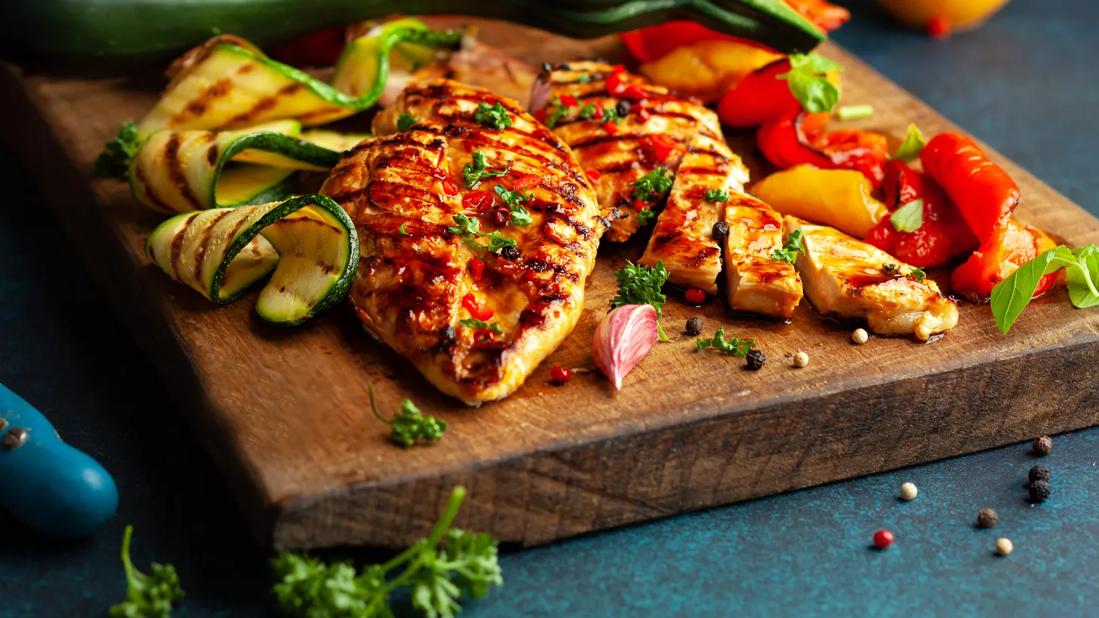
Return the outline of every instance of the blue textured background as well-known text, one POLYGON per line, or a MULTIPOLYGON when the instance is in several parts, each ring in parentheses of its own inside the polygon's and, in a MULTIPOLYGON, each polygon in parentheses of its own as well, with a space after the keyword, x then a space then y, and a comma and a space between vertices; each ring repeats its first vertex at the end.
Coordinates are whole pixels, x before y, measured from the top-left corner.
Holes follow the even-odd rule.
MULTIPOLYGON (((1039 507, 1026 504, 1023 480, 1034 460, 1023 445, 599 534, 504 556, 505 587, 466 609, 471 616, 718 616, 743 614, 1095 615, 1099 610, 1099 429, 1058 437, 1054 454, 1041 462, 1053 468, 1055 498, 1039 507), (975 530, 972 523, 979 507, 996 507, 1003 523, 995 530, 975 530), (885 553, 868 549, 871 534, 881 526, 894 530, 898 541, 885 553), (906 504, 895 499, 897 485, 907 479, 921 487, 919 500, 906 504), (1001 534, 1014 539, 1016 552, 1006 560, 992 555, 993 539, 1001 534)), ((177 616, 264 616, 269 579, 263 554, 253 544, 222 481, 182 421, 182 415, 127 332, 111 314, 9 153, 1 154, 0 175, 6 202, 0 213, 0 380, 46 412, 67 440, 97 456, 116 476, 122 495, 119 519, 88 543, 58 544, 39 539, 0 513, 0 616, 96 616, 124 593, 117 550, 123 522, 136 524, 135 558, 142 566, 153 560, 176 563, 188 596, 177 616)), ((1016 1, 981 30, 938 42, 894 28, 865 3, 855 4, 855 18, 835 38, 872 65, 1093 212, 1099 214, 1099 178, 1096 174, 1099 40, 1093 31, 1099 12, 1092 0, 1016 1)), ((1082 369, 1081 387, 1096 388, 1082 369)))

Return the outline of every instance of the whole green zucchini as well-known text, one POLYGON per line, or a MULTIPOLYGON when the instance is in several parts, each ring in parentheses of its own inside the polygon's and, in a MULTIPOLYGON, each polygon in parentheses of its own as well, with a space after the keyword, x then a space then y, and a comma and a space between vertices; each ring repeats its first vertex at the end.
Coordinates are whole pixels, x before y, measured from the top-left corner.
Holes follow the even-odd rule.
POLYGON ((56 61, 93 63, 154 62, 176 54, 219 32, 236 34, 263 45, 279 42, 325 27, 385 16, 398 11, 403 14, 466 14, 515 21, 575 38, 591 38, 675 19, 689 19, 730 34, 755 40, 785 53, 810 50, 823 40, 825 34, 780 0, 585 0, 272 0, 33 0, 0 2, 0 28, 8 54, 56 61))

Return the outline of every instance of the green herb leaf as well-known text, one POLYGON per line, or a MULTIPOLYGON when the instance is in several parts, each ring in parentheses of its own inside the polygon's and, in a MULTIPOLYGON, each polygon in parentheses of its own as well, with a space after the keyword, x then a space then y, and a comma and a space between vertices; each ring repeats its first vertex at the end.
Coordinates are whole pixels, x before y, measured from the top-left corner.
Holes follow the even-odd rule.
POLYGON ((923 224, 923 209, 924 203, 922 199, 915 199, 903 205, 891 214, 890 221, 894 229, 899 232, 913 232, 919 229, 923 224))
POLYGON ((601 120, 603 124, 610 123, 619 124, 622 118, 622 116, 618 113, 617 108, 612 106, 613 107, 604 108, 601 120))
POLYGON ((1099 249, 1094 245, 1088 245, 1072 251, 1076 261, 1075 267, 1068 268, 1066 272, 1066 282, 1071 303, 1077 308, 1088 308, 1099 305, 1099 262, 1099 249))
POLYGON ((584 74, 580 74, 577 78, 577 82, 582 83, 589 83, 592 79, 591 74, 584 74))
POLYGON ((836 111, 836 115, 840 120, 849 121, 863 119, 867 118, 873 115, 874 109, 870 104, 863 104, 862 105, 840 106, 836 111))
MULTIPOLYGON (((661 260, 651 268, 634 264, 627 260, 626 266, 615 273, 618 287, 617 295, 611 301, 612 308, 630 304, 650 304, 656 309, 658 316, 662 314, 662 308, 666 301, 666 296, 662 292, 662 288, 668 279, 669 273, 661 260)), ((660 341, 669 341, 658 321, 657 325, 660 341)))
POLYGON ((596 108, 593 104, 588 103, 582 106, 577 116, 582 120, 587 120, 591 119, 594 115, 596 108))
POLYGON ((93 166, 93 172, 96 176, 117 178, 125 180, 128 175, 129 164, 140 146, 136 124, 131 121, 127 121, 122 124, 115 138, 106 143, 102 152, 96 160, 93 166))
POLYGON ((907 276, 911 277, 916 279, 916 281, 921 282, 926 278, 926 272, 922 269, 918 267, 913 267, 909 272, 907 276))
POLYGON ((461 326, 475 330, 480 330, 485 329, 497 334, 502 334, 502 329, 497 322, 488 322, 473 318, 467 318, 459 321, 461 326))
POLYGON ((720 189, 711 189, 706 191, 705 196, 706 201, 717 203, 727 202, 729 199, 729 195, 727 191, 720 189))
POLYGON ((552 111, 547 115, 545 123, 547 127, 554 128, 558 122, 567 116, 569 111, 569 107, 562 104, 560 98, 554 97, 551 104, 552 106, 552 111))
POLYGON ((1076 258, 1067 247, 1059 246, 1043 253, 1020 267, 1013 273, 995 286, 992 291, 990 305, 995 321, 1000 332, 1006 334, 1030 301, 1042 277, 1059 269, 1076 264, 1076 258))
POLYGON ((466 164, 463 168, 463 176, 467 187, 473 189, 483 180, 488 178, 504 176, 510 171, 510 167, 489 169, 487 166, 486 158, 482 151, 473 151, 471 155, 471 162, 466 164))
POLYGON ((418 120, 412 115, 408 113, 401 113, 398 118, 396 124, 398 131, 403 132, 409 130, 418 120))
POLYGON ((755 344, 755 341, 749 339, 745 340, 734 337, 727 339, 725 337, 724 327, 719 327, 712 338, 699 338, 696 343, 696 351, 701 351, 707 349, 715 349, 732 356, 742 357, 746 357, 748 353, 755 344))
POLYGON ((771 256, 771 260, 785 262, 792 265, 795 264, 798 253, 805 251, 801 230, 798 229, 791 232, 782 248, 774 250, 771 256))
POLYGON ((533 198, 533 194, 529 191, 524 194, 518 191, 512 191, 507 189, 502 185, 496 185, 495 192, 508 207, 510 212, 510 220, 513 225, 523 226, 532 224, 533 220, 530 214, 522 204, 533 198))
POLYGON ((127 525, 124 530, 121 552, 121 556, 127 581, 127 592, 126 599, 110 608, 108 614, 112 618, 168 618, 171 613, 173 600, 181 599, 184 595, 174 566, 152 563, 150 574, 141 573, 133 564, 130 555, 130 548, 133 531, 132 525, 127 525))
POLYGON ((390 441, 407 448, 420 443, 430 443, 439 440, 447 430, 447 423, 441 419, 430 416, 425 416, 410 400, 406 399, 402 402, 401 411, 392 418, 387 419, 378 410, 374 396, 372 386, 368 386, 368 392, 371 409, 377 418, 391 427, 390 441))
POLYGON ((513 126, 513 120, 501 103, 497 102, 492 106, 482 103, 479 104, 473 115, 473 120, 478 123, 484 126, 501 130, 513 126))
POLYGON ((893 156, 894 159, 905 161, 912 161, 919 157, 926 143, 926 141, 920 129, 914 124, 910 123, 908 127, 906 135, 904 139, 893 156))
POLYGON ((407 223, 403 223, 399 226, 398 230, 399 234, 403 236, 408 236, 409 234, 407 230, 407 223))
POLYGON ((460 236, 467 245, 476 250, 481 251, 495 252, 505 247, 518 245, 516 241, 503 235, 496 231, 486 233, 481 231, 479 220, 463 214, 455 214, 453 218, 456 226, 448 226, 447 231, 452 234, 460 236), (487 245, 480 244, 478 238, 485 238, 489 241, 487 245))
POLYGON ((639 210, 636 216, 638 223, 642 227, 647 226, 656 216, 655 210, 648 208, 639 210))
POLYGON ((839 100, 839 89, 825 77, 827 72, 842 70, 839 64, 813 53, 807 54, 790 54, 789 59, 791 70, 776 77, 787 81, 790 91, 807 112, 831 112, 839 100))
POLYGON ((662 167, 657 168, 638 179, 630 185, 633 187, 632 198, 636 200, 651 201, 660 197, 669 191, 673 183, 673 176, 668 170, 662 167))

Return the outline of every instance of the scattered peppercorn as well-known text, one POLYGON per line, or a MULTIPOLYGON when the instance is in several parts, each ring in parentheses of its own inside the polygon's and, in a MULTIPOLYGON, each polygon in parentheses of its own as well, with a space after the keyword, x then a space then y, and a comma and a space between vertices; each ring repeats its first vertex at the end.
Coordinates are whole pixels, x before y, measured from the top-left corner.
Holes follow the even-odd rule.
POLYGON ((1028 479, 1031 484, 1037 481, 1044 481, 1048 482, 1051 478, 1051 472, 1046 466, 1036 465, 1031 468, 1028 473, 1028 479))
POLYGON ((626 100, 622 99, 617 102, 615 111, 619 117, 624 117, 629 115, 632 106, 630 102, 626 100))
POLYGON ((704 327, 703 319, 699 316, 692 316, 686 321, 685 334, 692 336, 696 336, 700 334, 704 327))
POLYGON ((802 368, 806 367, 809 363, 810 357, 806 352, 802 351, 798 351, 794 356, 793 365, 797 368, 802 368))
POLYGON ((568 368, 557 366, 551 367, 550 375, 551 381, 557 384, 565 384, 571 379, 572 373, 568 368))
POLYGON ((1049 483, 1043 480, 1038 480, 1030 483, 1029 488, 1030 500, 1035 503, 1039 503, 1043 502, 1049 498, 1051 490, 1049 483))
POLYGON ((1004 537, 996 539, 995 545, 996 553, 1001 556, 1007 556, 1011 554, 1013 550, 1013 544, 1010 539, 1004 537))
POLYGON ((979 528, 990 528, 995 526, 998 522, 998 515, 996 511, 991 508, 985 507, 980 510, 977 517, 977 523, 979 528))
POLYGON ((686 301, 692 304, 700 304, 706 301, 706 293, 699 288, 690 288, 685 291, 684 296, 686 301))
POLYGON ((1052 439, 1048 436, 1042 436, 1035 439, 1032 444, 1032 454, 1039 456, 1046 456, 1050 454, 1053 446, 1052 439))
POLYGON ((887 549, 895 540, 893 533, 885 529, 881 529, 876 532, 873 537, 873 543, 875 547, 882 550, 887 549))
POLYGON ((510 245, 502 248, 501 252, 501 256, 505 259, 513 261, 520 257, 520 252, 518 248, 514 246, 510 245))
POLYGON ((918 488, 914 483, 906 482, 900 486, 900 497, 906 501, 914 500, 918 494, 918 488))
POLYGON ((721 243, 727 238, 729 231, 729 227, 725 222, 719 221, 712 226, 712 237, 714 241, 721 243))
POLYGON ((764 365, 766 361, 766 357, 763 351, 759 349, 750 349, 746 356, 746 363, 747 369, 754 371, 760 370, 764 365))
POLYGON ((862 345, 868 341, 869 336, 866 330, 861 328, 857 328, 852 332, 851 337, 852 342, 858 345, 862 345))

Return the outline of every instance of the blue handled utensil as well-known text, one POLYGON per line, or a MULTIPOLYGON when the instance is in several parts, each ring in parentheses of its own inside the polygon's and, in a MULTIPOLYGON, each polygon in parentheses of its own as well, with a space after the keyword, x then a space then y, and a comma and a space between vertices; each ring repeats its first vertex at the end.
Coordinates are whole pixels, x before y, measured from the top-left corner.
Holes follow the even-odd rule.
POLYGON ((28 526, 52 537, 75 538, 87 536, 114 516, 118 501, 117 488, 111 475, 92 457, 64 443, 54 428, 41 413, 5 386, 0 385, 0 481, 3 485, 0 495, 0 506, 28 526))

